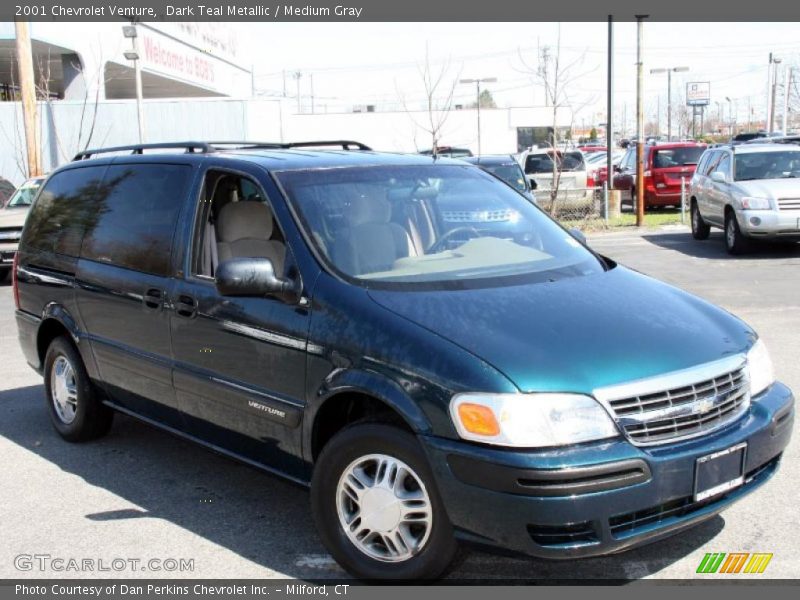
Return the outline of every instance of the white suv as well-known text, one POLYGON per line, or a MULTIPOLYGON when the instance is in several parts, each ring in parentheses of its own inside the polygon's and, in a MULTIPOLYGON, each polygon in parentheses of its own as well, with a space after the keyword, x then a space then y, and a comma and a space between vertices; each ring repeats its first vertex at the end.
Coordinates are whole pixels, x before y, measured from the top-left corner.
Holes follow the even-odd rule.
POLYGON ((730 254, 740 254, 748 249, 750 240, 759 238, 775 240, 800 241, 800 146, 789 144, 770 144, 764 143, 710 148, 702 156, 691 181, 690 192, 692 232, 694 238, 700 240, 708 238, 711 225, 724 229, 726 248, 730 254))

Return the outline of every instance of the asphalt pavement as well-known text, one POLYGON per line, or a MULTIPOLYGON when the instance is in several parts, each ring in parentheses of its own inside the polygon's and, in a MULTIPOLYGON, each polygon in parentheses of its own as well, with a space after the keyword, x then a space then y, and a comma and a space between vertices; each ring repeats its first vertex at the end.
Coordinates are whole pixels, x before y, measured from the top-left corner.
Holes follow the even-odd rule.
MULTIPOLYGON (((57 577, 329 578, 345 577, 320 544, 310 518, 308 492, 129 418, 119 415, 108 437, 82 446, 65 443, 54 433, 45 410, 41 378, 25 364, 17 343, 10 284, 0 284, 0 403, 0 578, 57 577), (20 555, 46 555, 52 558, 94 560, 94 571, 39 569, 40 562, 21 560, 20 555), (184 560, 185 568, 181 569, 167 559, 184 560)), ((692 240, 687 229, 675 228, 665 231, 598 234, 589 237, 593 248, 621 263, 685 289, 718 304, 746 320, 761 334, 771 351, 778 378, 800 392, 800 246, 765 247, 742 259, 727 256, 719 232, 703 243, 692 240)), ((463 551, 450 578, 696 578, 695 570, 706 552, 767 552, 775 554, 763 577, 795 578, 800 571, 797 534, 800 529, 796 482, 800 480, 797 434, 786 452, 781 470, 769 484, 704 524, 667 540, 612 557, 559 562, 494 555, 471 549, 463 551)), ((490 506, 484 518, 492 519, 490 506)), ((56 563, 67 569, 71 562, 56 563)))

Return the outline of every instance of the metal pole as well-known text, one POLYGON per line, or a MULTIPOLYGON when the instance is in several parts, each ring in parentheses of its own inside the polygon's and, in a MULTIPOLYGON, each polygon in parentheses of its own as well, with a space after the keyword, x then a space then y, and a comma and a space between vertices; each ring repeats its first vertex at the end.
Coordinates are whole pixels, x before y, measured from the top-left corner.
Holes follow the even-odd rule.
POLYGON ((476 98, 477 120, 477 141, 478 155, 481 156, 481 132, 480 109, 480 81, 479 77, 476 81, 476 98))
POLYGON ((313 75, 313 74, 314 73, 310 74, 310 84, 311 106, 311 112, 313 115, 315 111, 314 98, 313 75))
POLYGON ((668 77, 667 104, 667 141, 672 141, 671 128, 671 74, 673 69, 669 68, 667 72, 668 77))
MULTIPOLYGON (((142 100, 143 96, 142 81, 141 67, 139 58, 134 60, 135 81, 136 91, 136 101, 139 139, 139 143, 144 143, 145 139, 145 130, 143 110, 142 100)), ((138 49, 137 36, 132 38, 133 50, 138 57, 138 49)))
POLYGON ((780 61, 773 59, 773 66, 772 70, 773 72, 771 92, 771 97, 770 118, 767 130, 770 135, 775 130, 775 119, 776 97, 778 78, 778 69, 777 65, 780 61))
POLYGON ((36 95, 30 34, 27 22, 17 21, 15 25, 16 47, 17 59, 20 78, 20 90, 26 148, 28 177, 41 175, 41 159, 36 113, 36 95))
POLYGON ((609 215, 608 205, 609 201, 609 184, 608 179, 603 183, 603 214, 604 222, 608 225, 609 215))
POLYGON ((613 189, 613 167, 612 152, 614 136, 613 133, 613 31, 613 17, 609 14, 608 19, 607 82, 607 108, 606 131, 606 145, 607 181, 605 191, 606 203, 605 208, 606 222, 608 217, 607 194, 609 183, 613 189))
POLYGON ((637 23, 637 96, 636 100, 637 108, 637 139, 636 158, 637 162, 636 169, 636 225, 640 227, 644 224, 644 184, 643 161, 644 132, 643 87, 643 59, 642 55, 643 33, 643 21, 649 15, 636 15, 637 23))
POLYGON ((773 55, 770 51, 769 55, 766 102, 765 126, 765 130, 770 131, 771 115, 772 78, 773 76, 773 55))
POLYGON ((784 69, 784 95, 783 116, 782 129, 783 135, 787 135, 788 127, 789 97, 792 74, 792 69, 790 66, 786 65, 784 69))
POLYGON ((682 225, 685 221, 686 201, 686 178, 681 176, 681 221, 682 225))

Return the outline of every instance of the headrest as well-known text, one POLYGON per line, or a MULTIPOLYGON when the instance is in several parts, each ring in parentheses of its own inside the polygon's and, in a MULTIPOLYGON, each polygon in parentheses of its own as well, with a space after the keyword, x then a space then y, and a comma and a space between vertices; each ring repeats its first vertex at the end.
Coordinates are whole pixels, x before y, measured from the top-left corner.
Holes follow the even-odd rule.
POLYGON ((351 226, 367 223, 388 223, 391 218, 392 208, 390 202, 384 197, 383 190, 381 187, 371 188, 364 187, 358 189, 358 193, 349 198, 348 215, 351 226))
POLYGON ((242 239, 261 239, 268 240, 271 236, 273 228, 273 222, 271 210, 265 203, 253 201, 228 202, 221 210, 217 218, 217 236, 219 242, 231 242, 242 239))

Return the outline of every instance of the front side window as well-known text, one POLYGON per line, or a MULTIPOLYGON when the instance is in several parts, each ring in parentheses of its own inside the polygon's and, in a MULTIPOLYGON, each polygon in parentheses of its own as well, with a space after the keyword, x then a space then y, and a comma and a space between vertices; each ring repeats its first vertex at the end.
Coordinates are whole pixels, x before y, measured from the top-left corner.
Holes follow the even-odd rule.
POLYGON ((730 155, 727 153, 723 153, 722 157, 717 165, 714 170, 724 173, 726 176, 730 174, 730 170, 731 164, 730 155))
POLYGON ((759 152, 736 154, 735 159, 735 180, 739 181, 765 179, 800 178, 800 151, 774 151, 772 152, 759 152))
POLYGON ((187 165, 159 164, 124 164, 109 166, 96 194, 96 213, 93 223, 87 229, 81 252, 83 258, 162 276, 168 276, 173 236, 191 176, 191 167, 187 165))
POLYGON ((598 258, 578 243, 564 230, 522 196, 497 179, 473 167, 448 165, 420 166, 358 167, 281 172, 277 175, 305 231, 307 240, 315 246, 325 263, 335 271, 366 285, 385 284, 441 284, 458 287, 472 281, 521 275, 531 281, 545 281, 600 272, 604 267, 598 258))

